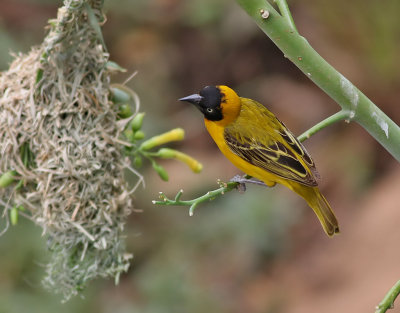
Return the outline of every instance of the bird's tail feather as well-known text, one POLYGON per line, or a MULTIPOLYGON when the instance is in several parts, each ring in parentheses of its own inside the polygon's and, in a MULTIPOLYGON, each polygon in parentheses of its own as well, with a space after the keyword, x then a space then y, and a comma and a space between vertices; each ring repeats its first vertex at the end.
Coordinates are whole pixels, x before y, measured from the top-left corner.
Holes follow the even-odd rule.
POLYGON ((339 233, 339 227, 338 222, 335 215, 332 210, 329 204, 325 198, 321 193, 317 187, 311 187, 305 188, 302 186, 301 190, 297 190, 297 193, 301 195, 307 202, 309 206, 313 209, 319 220, 324 230, 328 236, 332 236, 335 234, 339 233))

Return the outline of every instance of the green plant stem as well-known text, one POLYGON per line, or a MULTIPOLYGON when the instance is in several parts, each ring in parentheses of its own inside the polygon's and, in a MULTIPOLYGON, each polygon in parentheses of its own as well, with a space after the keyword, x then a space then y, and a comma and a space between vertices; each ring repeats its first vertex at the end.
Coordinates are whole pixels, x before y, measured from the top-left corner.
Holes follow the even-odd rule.
POLYGON ((376 309, 375 313, 383 313, 387 311, 389 309, 393 308, 395 300, 400 293, 400 279, 389 291, 385 296, 383 299, 376 308, 376 309))
POLYGON ((332 115, 315 125, 296 138, 301 142, 302 142, 309 138, 317 132, 322 129, 341 120, 349 119, 350 115, 348 111, 342 110, 332 115))
POLYGON ((298 33, 298 31, 295 24, 292 16, 287 3, 286 0, 274 0, 274 1, 277 5, 281 14, 284 18, 286 18, 288 24, 290 25, 291 29, 298 33))
POLYGON ((230 182, 226 183, 220 183, 220 188, 208 192, 202 196, 191 200, 180 200, 183 193, 183 189, 178 192, 173 200, 166 197, 164 193, 160 192, 159 196, 161 200, 153 200, 153 204, 163 205, 186 206, 190 206, 189 211, 189 215, 192 216, 197 205, 208 200, 211 200, 217 197, 222 195, 227 192, 231 191, 236 188, 240 184, 236 182, 230 182))
POLYGON ((282 2, 277 6, 283 11, 281 16, 267 0, 236 0, 239 5, 244 9, 257 24, 262 29, 284 54, 291 61, 309 78, 341 106, 343 110, 347 110, 349 112, 349 120, 357 122, 365 129, 396 159, 400 162, 400 128, 369 99, 347 79, 320 56, 311 46, 305 38, 298 34, 292 26, 286 10, 286 6, 282 2), (269 10, 269 16, 265 19, 260 12, 264 12, 269 10))

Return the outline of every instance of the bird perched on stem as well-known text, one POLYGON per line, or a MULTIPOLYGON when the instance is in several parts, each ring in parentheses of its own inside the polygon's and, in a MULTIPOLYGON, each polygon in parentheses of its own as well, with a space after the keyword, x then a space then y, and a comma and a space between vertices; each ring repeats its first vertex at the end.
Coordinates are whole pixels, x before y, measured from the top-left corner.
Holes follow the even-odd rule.
POLYGON ((317 178, 319 177, 315 164, 305 148, 276 116, 259 103, 251 99, 239 97, 234 90, 226 86, 208 86, 202 89, 199 94, 195 94, 179 99, 193 104, 204 114, 206 127, 209 133, 223 154, 238 168, 247 174, 260 180, 271 187, 278 183, 287 187, 303 197, 314 211, 327 235, 332 236, 339 232, 338 222, 329 204, 318 188, 317 178))

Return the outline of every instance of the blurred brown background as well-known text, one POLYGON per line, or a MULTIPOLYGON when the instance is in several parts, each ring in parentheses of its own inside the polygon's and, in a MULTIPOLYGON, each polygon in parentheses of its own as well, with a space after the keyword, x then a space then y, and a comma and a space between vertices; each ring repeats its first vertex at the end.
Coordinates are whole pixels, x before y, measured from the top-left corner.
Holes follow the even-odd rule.
MULTIPOLYGON (((268 106, 295 134, 299 134, 327 116, 339 110, 337 105, 297 70, 255 25, 233 0, 106 0, 108 22, 102 28, 112 59, 131 72, 138 70, 139 74, 128 84, 139 94, 146 115, 144 129, 149 136, 177 127, 184 127, 187 139, 175 147, 194 156, 204 164, 203 174, 193 174, 183 165, 174 161, 162 162, 170 174, 170 183, 163 183, 150 168, 143 168, 147 189, 136 192, 135 206, 144 212, 132 214, 126 228, 128 250, 135 254, 129 273, 123 276, 120 285, 115 287, 111 279, 94 281, 81 297, 61 305, 60 298, 43 290, 40 283, 46 259, 45 243, 38 228, 23 220, 0 238, 0 312, 135 312, 146 313, 169 312, 235 312, 267 313, 372 312, 387 291, 400 277, 398 239, 400 235, 400 168, 398 163, 358 125, 343 122, 323 130, 307 141, 306 146, 316 162, 322 177, 321 187, 339 218, 342 234, 332 239, 327 238, 313 213, 299 197, 279 185, 271 190, 251 185, 244 195, 234 192, 199 208, 190 219, 186 208, 153 206, 151 202, 161 190, 171 197, 182 187, 185 191, 184 197, 191 198, 217 187, 216 179, 227 180, 238 172, 218 151, 206 132, 200 115, 194 108, 178 102, 177 98, 196 92, 205 85, 228 84, 243 96, 255 99, 268 106)), ((399 0, 375 0, 333 1, 308 0, 289 2, 299 30, 320 54, 363 91, 396 122, 400 124, 400 61, 400 24, 398 18, 400 4, 399 0)), ((0 5, 0 70, 6 70, 11 59, 9 52, 28 51, 30 46, 42 41, 47 20, 54 17, 61 1, 41 0, 1 0, 0 5)), ((129 74, 115 77, 114 82, 123 82, 129 74)), ((400 312, 400 305, 390 312, 400 312)))

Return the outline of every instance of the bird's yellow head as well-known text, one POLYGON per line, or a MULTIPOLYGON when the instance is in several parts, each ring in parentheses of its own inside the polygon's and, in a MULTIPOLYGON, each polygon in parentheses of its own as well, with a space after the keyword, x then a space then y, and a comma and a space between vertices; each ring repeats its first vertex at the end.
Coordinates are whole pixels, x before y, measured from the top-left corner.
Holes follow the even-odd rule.
POLYGON ((222 125, 227 125, 236 119, 240 112, 241 102, 239 97, 233 89, 223 85, 217 86, 207 86, 202 89, 199 94, 195 94, 179 99, 181 101, 186 101, 195 105, 204 115, 205 119, 215 122, 222 125))

